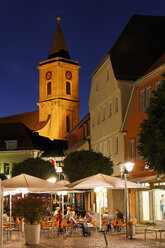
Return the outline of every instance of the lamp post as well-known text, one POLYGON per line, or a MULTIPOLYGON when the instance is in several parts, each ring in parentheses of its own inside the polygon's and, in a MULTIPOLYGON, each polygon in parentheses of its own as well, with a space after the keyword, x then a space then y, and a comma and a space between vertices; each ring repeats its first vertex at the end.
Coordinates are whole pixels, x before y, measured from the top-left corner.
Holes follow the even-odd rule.
MULTIPOLYGON (((128 207, 127 209, 128 205, 128 201, 127 186, 127 174, 128 176, 133 169, 134 165, 134 163, 130 162, 126 162, 128 163, 123 163, 121 167, 121 173, 124 174, 125 186, 125 210, 126 226, 126 237, 128 237, 128 207)), ((129 197, 129 221, 130 219, 130 195, 129 197)))

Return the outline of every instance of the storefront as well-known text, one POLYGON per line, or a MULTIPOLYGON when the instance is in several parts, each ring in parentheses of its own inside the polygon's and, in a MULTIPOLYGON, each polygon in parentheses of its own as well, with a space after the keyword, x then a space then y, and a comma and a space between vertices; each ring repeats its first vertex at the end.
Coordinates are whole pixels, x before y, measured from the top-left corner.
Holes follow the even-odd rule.
MULTIPOLYGON (((152 185, 153 189, 149 190, 145 190, 139 191, 137 189, 136 196, 136 213, 138 220, 140 223, 155 222, 155 220, 164 220, 165 218, 165 182, 156 183, 158 182, 154 183, 152 183, 152 185)), ((150 184, 148 183, 143 184, 146 186, 150 186, 150 184)))

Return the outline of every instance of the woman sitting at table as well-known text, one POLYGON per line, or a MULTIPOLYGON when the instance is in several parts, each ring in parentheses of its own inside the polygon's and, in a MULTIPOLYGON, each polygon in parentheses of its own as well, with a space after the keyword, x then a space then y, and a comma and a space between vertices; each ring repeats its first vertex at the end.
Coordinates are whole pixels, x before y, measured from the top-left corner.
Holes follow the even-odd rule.
POLYGON ((71 213, 69 221, 73 223, 74 227, 78 227, 82 228, 84 238, 86 236, 90 236, 91 234, 89 230, 85 227, 84 223, 78 223, 75 219, 73 213, 71 213))
POLYGON ((87 227, 93 227, 93 225, 94 217, 92 216, 90 211, 89 210, 86 214, 86 217, 85 218, 87 223, 87 227))

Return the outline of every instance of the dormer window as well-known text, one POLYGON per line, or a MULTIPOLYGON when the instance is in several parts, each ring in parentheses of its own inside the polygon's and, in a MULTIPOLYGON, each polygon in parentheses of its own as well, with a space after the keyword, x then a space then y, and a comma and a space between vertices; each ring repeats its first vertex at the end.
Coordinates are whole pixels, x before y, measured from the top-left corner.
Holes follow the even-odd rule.
POLYGON ((16 140, 5 140, 6 148, 6 150, 16 150, 18 146, 18 141, 16 140))

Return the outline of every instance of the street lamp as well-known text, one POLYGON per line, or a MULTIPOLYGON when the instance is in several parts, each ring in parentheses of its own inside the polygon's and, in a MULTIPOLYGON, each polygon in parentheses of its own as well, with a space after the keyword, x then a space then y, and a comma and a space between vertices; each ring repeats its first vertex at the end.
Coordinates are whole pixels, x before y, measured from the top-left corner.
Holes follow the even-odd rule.
MULTIPOLYGON (((123 163, 121 166, 121 172, 124 176, 125 184, 125 213, 126 217, 125 215, 126 219, 126 237, 128 237, 128 217, 127 215, 128 211, 127 207, 128 203, 127 188, 127 176, 129 176, 130 172, 133 170, 134 164, 133 162, 126 162, 128 163, 123 163)), ((129 197, 129 221, 130 219, 130 195, 129 197)))

